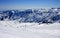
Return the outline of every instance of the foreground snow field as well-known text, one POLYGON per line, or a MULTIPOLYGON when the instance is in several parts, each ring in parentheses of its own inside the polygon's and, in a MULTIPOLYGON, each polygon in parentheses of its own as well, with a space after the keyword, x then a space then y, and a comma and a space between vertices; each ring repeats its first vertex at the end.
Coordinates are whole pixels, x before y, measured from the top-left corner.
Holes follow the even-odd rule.
POLYGON ((60 23, 48 24, 40 24, 40 25, 37 23, 21 23, 13 21, 0 21, 0 38, 60 38, 60 23))

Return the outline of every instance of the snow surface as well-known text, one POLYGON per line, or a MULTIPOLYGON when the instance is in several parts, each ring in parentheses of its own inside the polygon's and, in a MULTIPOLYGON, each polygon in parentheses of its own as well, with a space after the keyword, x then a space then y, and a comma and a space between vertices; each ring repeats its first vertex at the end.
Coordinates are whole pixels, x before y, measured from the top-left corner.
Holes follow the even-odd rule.
POLYGON ((13 21, 0 21, 0 38, 60 38, 60 23, 47 24, 40 24, 40 25, 37 23, 20 23, 16 21, 17 22, 13 21))

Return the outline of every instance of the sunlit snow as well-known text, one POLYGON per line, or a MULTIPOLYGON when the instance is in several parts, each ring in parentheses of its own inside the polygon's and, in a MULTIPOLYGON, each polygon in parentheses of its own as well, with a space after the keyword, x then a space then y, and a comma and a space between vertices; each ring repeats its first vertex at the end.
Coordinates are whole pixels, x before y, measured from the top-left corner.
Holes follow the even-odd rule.
POLYGON ((60 38, 60 23, 48 24, 40 24, 40 25, 37 23, 20 23, 13 21, 0 21, 0 38, 60 38))

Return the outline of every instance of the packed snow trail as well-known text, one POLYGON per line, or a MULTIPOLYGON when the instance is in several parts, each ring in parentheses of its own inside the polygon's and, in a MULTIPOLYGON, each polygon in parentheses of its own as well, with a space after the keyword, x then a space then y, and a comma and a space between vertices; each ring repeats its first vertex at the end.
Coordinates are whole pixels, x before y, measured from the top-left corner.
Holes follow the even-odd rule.
POLYGON ((48 24, 40 24, 40 25, 37 23, 21 23, 13 21, 0 21, 0 38, 60 38, 60 23, 48 24))

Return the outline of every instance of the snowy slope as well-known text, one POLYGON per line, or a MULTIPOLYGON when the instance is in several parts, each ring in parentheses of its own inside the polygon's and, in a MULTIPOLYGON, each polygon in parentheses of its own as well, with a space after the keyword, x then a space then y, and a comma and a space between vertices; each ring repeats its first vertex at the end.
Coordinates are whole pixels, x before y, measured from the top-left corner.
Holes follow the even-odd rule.
POLYGON ((40 25, 37 23, 20 23, 16 21, 17 22, 13 21, 0 21, 0 38, 60 38, 60 23, 47 24, 40 24, 40 25))

